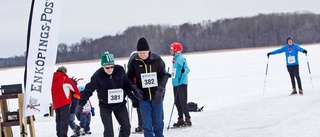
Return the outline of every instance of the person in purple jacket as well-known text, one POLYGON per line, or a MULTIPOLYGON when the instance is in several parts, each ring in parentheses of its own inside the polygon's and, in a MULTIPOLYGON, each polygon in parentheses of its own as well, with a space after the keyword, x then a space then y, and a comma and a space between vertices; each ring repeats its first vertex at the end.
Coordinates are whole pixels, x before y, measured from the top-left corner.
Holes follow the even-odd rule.
POLYGON ((299 72, 298 51, 299 52, 301 52, 307 55, 307 50, 306 50, 302 48, 297 44, 293 42, 293 38, 289 36, 289 37, 286 38, 286 45, 285 45, 279 49, 275 50, 271 52, 267 53, 268 59, 270 55, 272 55, 277 54, 285 52, 286 61, 287 69, 289 73, 291 79, 292 89, 292 93, 290 94, 297 94, 297 91, 295 82, 295 78, 296 78, 299 90, 299 94, 302 95, 303 95, 303 91, 300 77, 299 72))

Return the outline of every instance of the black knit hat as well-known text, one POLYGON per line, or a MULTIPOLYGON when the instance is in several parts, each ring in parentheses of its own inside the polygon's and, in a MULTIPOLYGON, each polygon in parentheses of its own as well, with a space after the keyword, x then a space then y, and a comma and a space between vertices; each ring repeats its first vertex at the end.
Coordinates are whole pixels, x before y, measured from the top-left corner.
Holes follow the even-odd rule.
POLYGON ((146 51, 150 50, 147 40, 143 37, 139 39, 137 45, 137 51, 146 51))
POLYGON ((286 43, 288 44, 288 40, 290 40, 290 38, 293 42, 293 38, 290 36, 289 35, 286 39, 286 43))

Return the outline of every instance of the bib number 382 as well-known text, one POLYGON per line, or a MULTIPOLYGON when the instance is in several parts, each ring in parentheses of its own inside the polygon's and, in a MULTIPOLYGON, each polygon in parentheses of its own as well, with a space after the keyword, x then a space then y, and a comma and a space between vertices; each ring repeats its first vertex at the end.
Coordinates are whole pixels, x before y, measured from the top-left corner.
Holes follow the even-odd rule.
POLYGON ((153 73, 145 73, 141 74, 142 86, 142 88, 144 88, 157 87, 158 85, 157 77, 157 73, 155 72, 151 72, 153 73))
POLYGON ((119 103, 123 102, 123 89, 109 89, 108 92, 108 104, 119 103))

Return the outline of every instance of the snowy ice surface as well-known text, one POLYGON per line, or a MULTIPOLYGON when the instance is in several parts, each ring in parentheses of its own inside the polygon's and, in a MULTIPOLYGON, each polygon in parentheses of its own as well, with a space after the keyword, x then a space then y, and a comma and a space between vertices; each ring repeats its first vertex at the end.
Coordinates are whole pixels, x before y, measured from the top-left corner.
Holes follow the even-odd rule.
MULTIPOLYGON (((308 57, 299 52, 300 74, 304 91, 304 95, 288 96, 291 91, 291 86, 290 79, 285 64, 285 58, 284 54, 272 55, 268 60, 266 53, 280 47, 273 47, 253 49, 235 50, 227 50, 220 52, 207 52, 191 54, 184 54, 187 59, 191 71, 189 75, 188 96, 188 101, 197 102, 199 107, 204 106, 204 112, 191 112, 192 128, 176 129, 167 129, 168 124, 173 103, 173 96, 171 80, 168 81, 164 103, 165 121, 164 137, 177 137, 177 136, 190 137, 200 136, 205 137, 316 137, 320 136, 320 71, 320 53, 320 45, 300 45, 304 48, 308 50, 308 57), (267 75, 265 75, 267 63, 269 65, 267 75), (307 62, 309 62, 311 73, 309 73, 307 62)), ((69 76, 83 77, 85 79, 79 82, 79 85, 85 85, 89 80, 94 71, 100 67, 100 62, 97 60, 92 62, 80 63, 57 64, 56 68, 62 65, 67 67, 69 76)), ((35 127, 37 137, 55 137, 55 117, 48 117, 36 116, 35 127)), ((9 69, 0 69, 0 85, 22 83, 23 79, 24 68, 13 68, 9 69)), ((103 136, 103 126, 100 119, 99 109, 96 94, 90 98, 96 110, 96 116, 92 117, 91 129, 93 137, 103 136)), ((132 119, 132 132, 137 125, 137 121, 136 110, 129 107, 129 114, 132 119)), ((171 56, 162 56, 166 63, 167 67, 171 67, 171 56)), ((127 58, 116 59, 116 64, 123 65, 127 63, 127 58)), ((114 126, 115 136, 118 135, 119 126, 115 119, 113 120, 114 126)), ((170 125, 177 121, 177 113, 175 107, 170 125)), ((17 109, 16 101, 9 101, 10 110, 17 109)), ((13 127, 14 137, 19 137, 19 126, 13 127)), ((141 134, 132 134, 131 137, 139 137, 144 136, 141 134)), ((69 135, 73 134, 69 128, 69 135)))

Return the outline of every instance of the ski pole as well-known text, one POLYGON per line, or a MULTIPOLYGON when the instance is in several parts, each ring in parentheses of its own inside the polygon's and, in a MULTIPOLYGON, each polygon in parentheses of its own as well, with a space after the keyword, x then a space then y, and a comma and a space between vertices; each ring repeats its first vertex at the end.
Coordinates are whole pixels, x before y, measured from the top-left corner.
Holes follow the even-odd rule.
POLYGON ((263 93, 263 97, 264 95, 266 84, 267 75, 268 69, 269 58, 268 56, 267 62, 265 74, 264 86, 263 93))
POLYGON ((312 85, 313 93, 315 94, 313 83, 312 79, 311 72, 308 59, 307 54, 305 54, 306 56, 307 63, 308 69, 310 76, 311 83, 312 85))
MULTIPOLYGON (((182 75, 182 72, 178 80, 178 84, 179 82, 176 93, 174 95, 174 102, 173 103, 171 112, 168 125, 167 130, 168 131, 170 127, 170 124, 173 112, 174 108, 174 106, 177 94, 179 92, 179 88, 182 75)), ((185 63, 184 62, 182 68, 184 68, 185 63)))
POLYGON ((130 117, 130 124, 132 124, 132 119, 133 107, 131 107, 131 111, 130 114, 131 112, 130 117))

